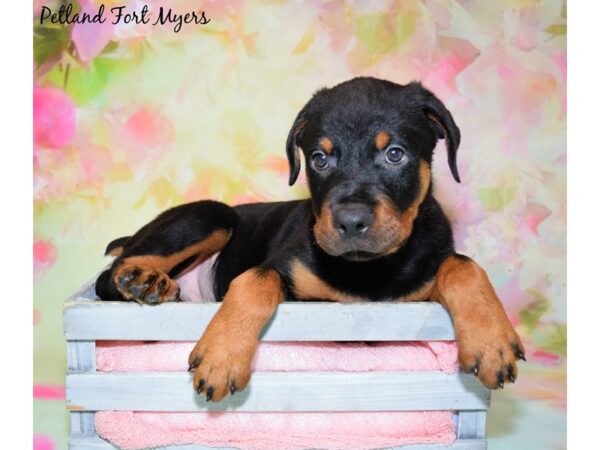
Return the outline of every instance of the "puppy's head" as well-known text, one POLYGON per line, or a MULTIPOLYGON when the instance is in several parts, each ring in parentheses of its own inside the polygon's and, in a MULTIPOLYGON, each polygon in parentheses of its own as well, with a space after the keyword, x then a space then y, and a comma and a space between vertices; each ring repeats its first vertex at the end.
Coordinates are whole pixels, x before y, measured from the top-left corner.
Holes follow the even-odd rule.
POLYGON ((314 232, 317 243, 326 253, 354 261, 364 261, 391 254, 398 250, 411 234, 413 222, 430 188, 432 153, 438 139, 445 138, 450 169, 456 181, 460 182, 456 162, 456 154, 460 139, 460 132, 449 112, 435 96, 416 82, 403 86, 387 81, 370 78, 356 78, 331 88, 318 91, 299 113, 290 131, 287 142, 287 152, 290 168, 290 186, 295 182, 300 170, 302 149, 316 219, 314 232))

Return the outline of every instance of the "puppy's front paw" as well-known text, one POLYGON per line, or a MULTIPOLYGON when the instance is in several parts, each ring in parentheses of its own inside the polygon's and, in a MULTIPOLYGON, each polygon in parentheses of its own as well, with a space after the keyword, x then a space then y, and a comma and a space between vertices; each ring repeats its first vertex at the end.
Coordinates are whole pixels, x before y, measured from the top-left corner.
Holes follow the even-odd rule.
POLYGON ((486 327, 481 325, 488 321, 473 320, 470 324, 461 323, 457 330, 457 338, 459 350, 459 361, 462 369, 476 375, 483 385, 490 389, 503 388, 505 382, 515 382, 518 374, 517 359, 525 360, 524 350, 519 337, 507 319, 492 324, 488 323, 486 327))
POLYGON ((113 276, 113 281, 117 289, 126 300, 131 300, 141 304, 156 305, 160 303, 169 302, 180 301, 180 288, 176 282, 163 272, 147 267, 123 263, 115 269, 113 276))
POLYGON ((193 387, 199 395, 205 393, 207 401, 220 401, 229 393, 233 395, 236 391, 244 389, 250 380, 252 359, 255 353, 258 342, 256 338, 248 334, 235 332, 231 327, 240 324, 217 324, 217 326, 209 327, 197 344, 188 358, 189 370, 194 372, 193 379, 193 387))

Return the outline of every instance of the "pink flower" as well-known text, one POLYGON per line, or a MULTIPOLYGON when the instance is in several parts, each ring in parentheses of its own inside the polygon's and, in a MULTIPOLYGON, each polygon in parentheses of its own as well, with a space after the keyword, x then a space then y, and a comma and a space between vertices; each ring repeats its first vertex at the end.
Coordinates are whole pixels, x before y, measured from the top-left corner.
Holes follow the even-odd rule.
POLYGON ((33 450, 54 450, 55 446, 53 440, 49 436, 42 434, 34 434, 33 439, 33 450))
POLYGON ((51 148, 61 148, 67 145, 75 133, 76 124, 75 117, 75 107, 69 96, 63 91, 57 88, 45 88, 34 86, 33 99, 33 110, 34 142, 35 146, 39 146, 51 148))
POLYGON ((560 355, 540 350, 537 350, 531 353, 532 360, 538 363, 543 365, 550 366, 556 365, 560 363, 561 359, 560 355))
POLYGON ((542 204, 533 203, 529 203, 528 206, 527 214, 523 220, 520 225, 520 230, 523 236, 539 236, 538 226, 552 214, 552 212, 542 204))
POLYGON ((57 256, 57 252, 55 247, 50 241, 39 240, 34 243, 33 249, 34 265, 34 274, 38 275, 45 270, 53 265, 55 261, 57 256))
POLYGON ((133 141, 139 148, 154 147, 165 144, 173 140, 174 134, 173 126, 169 119, 165 116, 156 108, 143 106, 130 116, 127 120, 125 126, 133 139, 133 141))
POLYGON ((457 53, 449 54, 441 58, 434 65, 428 65, 422 64, 427 68, 422 79, 423 84, 434 91, 437 95, 442 95, 446 93, 451 94, 456 91, 455 82, 457 76, 471 63, 475 56, 467 53, 468 49, 463 54, 457 53))
POLYGON ((34 384, 33 389, 33 398, 37 399, 65 400, 65 387, 61 386, 46 384, 34 384))

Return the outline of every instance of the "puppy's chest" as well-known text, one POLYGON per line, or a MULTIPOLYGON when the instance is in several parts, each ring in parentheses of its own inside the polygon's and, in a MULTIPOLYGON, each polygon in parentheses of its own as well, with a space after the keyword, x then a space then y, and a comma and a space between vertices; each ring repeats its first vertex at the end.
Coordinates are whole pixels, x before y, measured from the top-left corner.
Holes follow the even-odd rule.
POLYGON ((290 290, 298 300, 326 300, 340 302, 398 301, 427 301, 433 288, 433 280, 420 280, 414 279, 402 282, 387 276, 385 273, 375 274, 360 273, 340 274, 333 280, 317 275, 303 263, 297 259, 291 262, 289 273, 290 290))

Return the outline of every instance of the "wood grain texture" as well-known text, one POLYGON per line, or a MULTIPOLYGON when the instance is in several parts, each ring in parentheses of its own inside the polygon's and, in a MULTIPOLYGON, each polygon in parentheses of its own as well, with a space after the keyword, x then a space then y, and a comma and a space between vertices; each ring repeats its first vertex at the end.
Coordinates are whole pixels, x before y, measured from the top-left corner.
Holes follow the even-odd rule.
POLYGON ((222 411, 226 410, 247 411, 405 411, 428 410, 481 410, 489 407, 490 393, 470 374, 447 375, 439 372, 389 372, 383 373, 289 372, 255 373, 248 388, 218 403, 208 403, 192 390, 190 373, 87 373, 67 375, 66 388, 67 407, 72 410, 83 411, 112 410, 163 411, 222 411))

